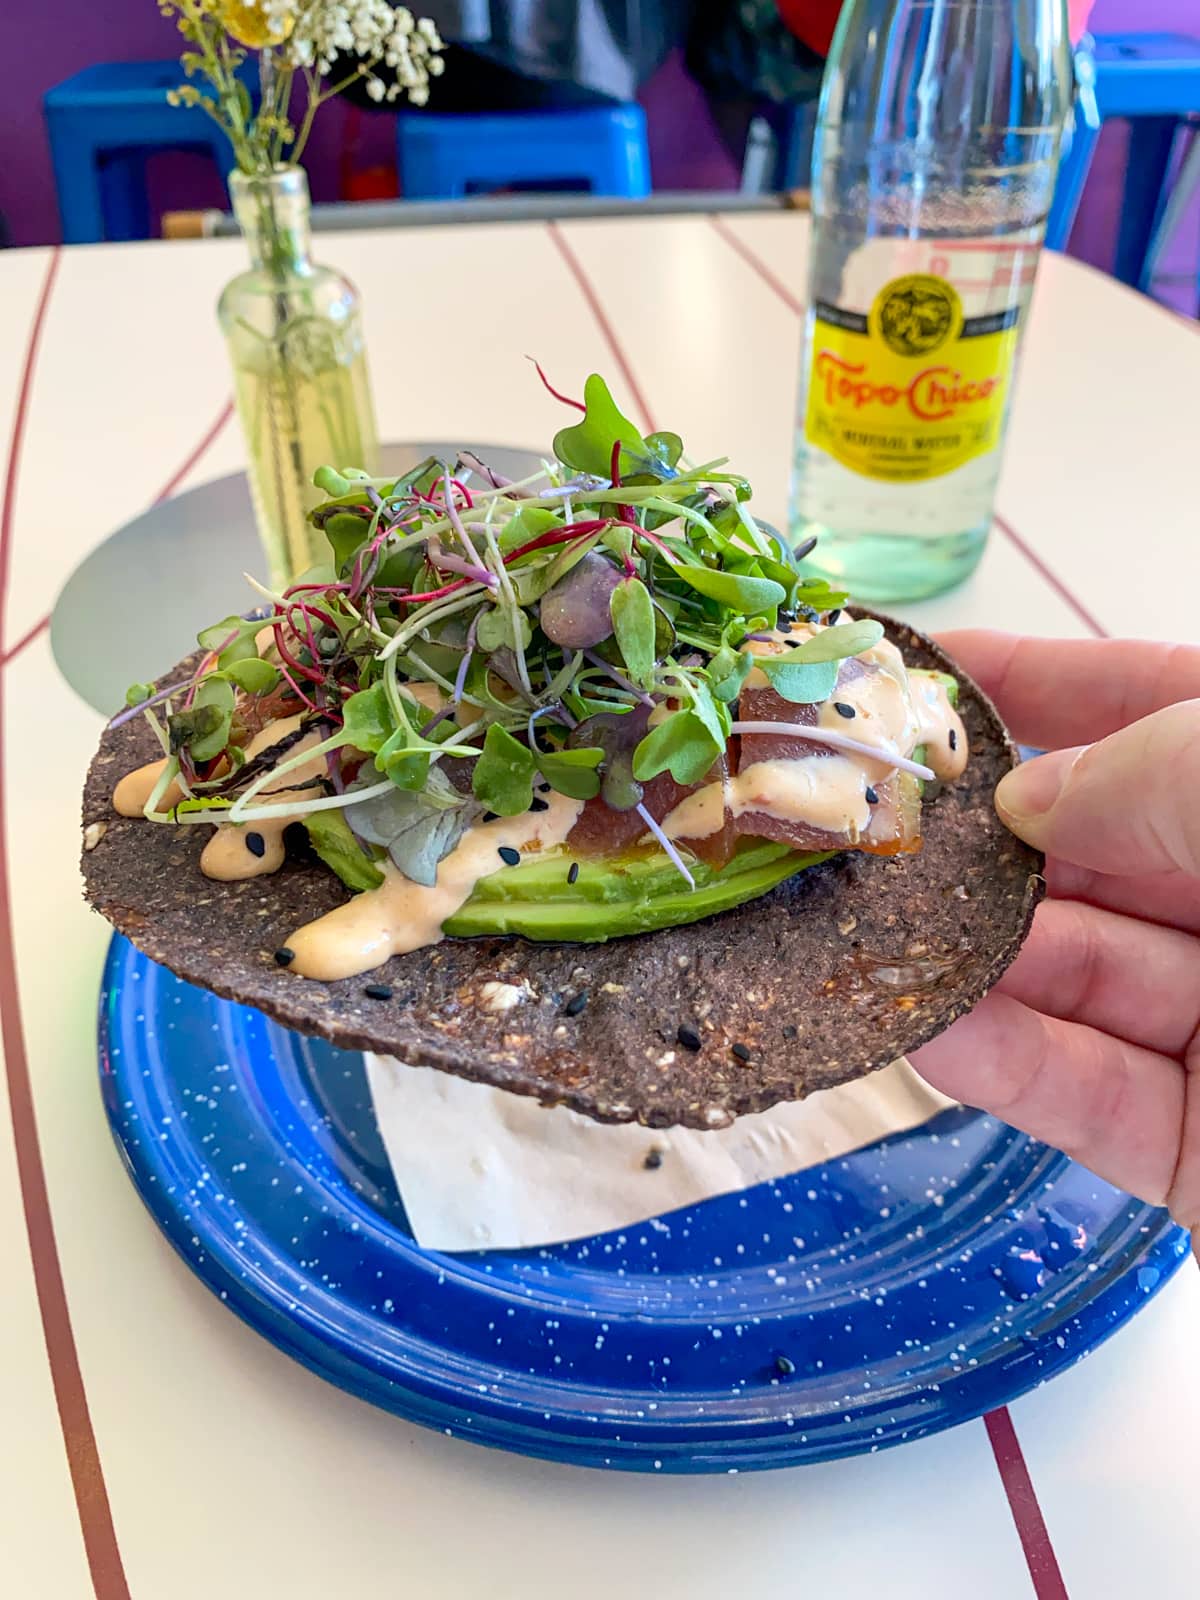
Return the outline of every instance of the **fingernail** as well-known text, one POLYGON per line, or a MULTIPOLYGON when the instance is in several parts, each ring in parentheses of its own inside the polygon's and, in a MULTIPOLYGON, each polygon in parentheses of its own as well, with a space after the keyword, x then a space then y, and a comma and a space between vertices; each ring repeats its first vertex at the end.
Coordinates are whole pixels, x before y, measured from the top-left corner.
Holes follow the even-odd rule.
POLYGON ((996 808, 1003 821, 1019 832, 1021 823, 1043 817, 1055 805, 1070 772, 1082 751, 1065 750, 1050 753, 1024 763, 1005 775, 998 786, 995 797, 996 808))

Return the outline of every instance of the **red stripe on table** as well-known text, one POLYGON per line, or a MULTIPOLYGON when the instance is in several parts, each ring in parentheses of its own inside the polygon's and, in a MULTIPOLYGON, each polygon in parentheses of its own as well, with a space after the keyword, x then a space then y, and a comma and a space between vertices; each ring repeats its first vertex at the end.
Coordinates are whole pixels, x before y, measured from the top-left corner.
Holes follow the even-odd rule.
POLYGON ((756 253, 749 248, 721 217, 709 213, 708 220, 715 231, 775 294, 785 304, 798 316, 803 316, 805 308, 803 302, 796 296, 756 253))
MULTIPOLYGON (((149 503, 154 506, 168 499, 186 476, 199 462, 220 434, 234 412, 232 400, 227 400, 213 422, 190 453, 149 503)), ((52 617, 48 613, 35 624, 10 648, 0 653, 0 668, 13 660, 49 626, 52 617)))
MULTIPOLYGON (((999 529, 1051 588, 1075 614, 1088 630, 1098 637, 1109 637, 1108 631, 1094 615, 1003 515, 996 512, 993 519, 999 529)), ((714 229, 756 274, 796 315, 804 315, 804 305, 769 268, 720 217, 711 214, 708 219, 714 229)))
POLYGON ((617 335, 582 264, 557 223, 551 220, 546 224, 550 236, 581 291, 620 371, 626 387, 640 412, 643 424, 647 432, 654 431, 655 426, 649 406, 629 360, 617 335))
MULTIPOLYGON (((4 764, 0 761, 0 1011, 8 1092, 19 1183, 45 1345, 85 1550, 97 1600, 129 1600, 129 1590, 117 1541, 77 1352, 53 1226, 28 1065, 17 984, 6 830, 4 764)), ((50 260, 30 332, 10 440, 0 519, 0 648, 3 643, 5 601, 11 563, 14 513, 20 460, 40 341, 61 256, 56 248, 50 260)), ((4 696, 0 692, 0 751, 3 747, 4 696)))
POLYGON ((1093 634, 1101 638, 1110 637, 1109 632, 1094 615, 1037 553, 1004 516, 994 511, 993 519, 997 527, 1093 634))
POLYGON ((157 494, 151 503, 156 505, 169 498, 187 474, 194 468, 222 431, 234 411, 232 400, 226 400, 221 410, 207 431, 184 461, 157 494))
POLYGON ((44 631, 49 626, 51 618, 48 613, 29 629, 10 649, 0 656, 0 667, 6 665, 18 655, 44 631))
POLYGON ((1025 1556, 1037 1600, 1070 1600, 1009 1411, 1004 1407, 986 1414, 983 1419, 1014 1522, 1025 1556))

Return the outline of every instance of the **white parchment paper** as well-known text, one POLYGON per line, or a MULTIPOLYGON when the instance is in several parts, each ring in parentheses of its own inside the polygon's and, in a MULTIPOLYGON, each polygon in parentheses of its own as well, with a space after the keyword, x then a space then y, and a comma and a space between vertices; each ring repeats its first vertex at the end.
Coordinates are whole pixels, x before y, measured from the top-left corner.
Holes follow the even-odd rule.
POLYGON ((544 1109, 535 1100, 367 1053, 367 1071, 380 1132, 418 1244, 446 1252, 527 1247, 585 1237, 634 1224, 682 1206, 801 1170, 920 1124, 953 1103, 925 1084, 904 1060, 853 1083, 737 1120, 731 1127, 710 1132, 600 1124, 564 1108, 544 1109))

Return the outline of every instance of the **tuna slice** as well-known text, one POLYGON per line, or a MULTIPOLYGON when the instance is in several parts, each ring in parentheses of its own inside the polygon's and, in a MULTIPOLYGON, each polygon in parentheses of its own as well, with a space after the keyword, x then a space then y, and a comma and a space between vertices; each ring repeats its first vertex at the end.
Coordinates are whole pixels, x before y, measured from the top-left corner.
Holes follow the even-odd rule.
MULTIPOLYGON (((612 810, 598 797, 587 802, 568 838, 569 846, 582 855, 613 855, 633 848, 649 831, 636 808, 623 811, 612 810)), ((681 786, 666 772, 644 783, 642 803, 655 822, 661 822, 685 797, 704 785, 681 786)), ((725 866, 739 843, 733 819, 727 809, 721 830, 705 837, 680 841, 694 856, 715 866, 725 866)), ((725 781, 726 768, 724 758, 706 775, 705 784, 725 781)))
MULTIPOLYGON (((855 849, 878 855, 893 855, 921 849, 921 781, 907 774, 893 772, 872 785, 878 797, 866 831, 856 839, 797 821, 783 820, 762 812, 746 811, 732 821, 736 833, 785 842, 801 850, 832 850, 855 849)), ((738 740, 738 771, 743 774, 753 763, 806 757, 829 758, 839 754, 833 747, 793 735, 745 734, 738 740)), ((819 707, 786 702, 772 687, 744 687, 739 700, 740 721, 785 722, 815 727, 819 707)), ((853 658, 843 663, 838 680, 839 686, 880 668, 853 658)))

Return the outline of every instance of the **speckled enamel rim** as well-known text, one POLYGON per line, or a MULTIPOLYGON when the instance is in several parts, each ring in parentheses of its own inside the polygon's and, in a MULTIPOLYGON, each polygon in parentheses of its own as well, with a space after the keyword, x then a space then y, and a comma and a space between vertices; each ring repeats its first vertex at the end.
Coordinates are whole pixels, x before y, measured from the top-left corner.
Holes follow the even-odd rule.
POLYGON ((722 1197, 601 1238, 540 1250, 450 1255, 419 1249, 410 1235, 374 1123, 361 1060, 290 1033, 252 1011, 185 984, 116 938, 107 964, 100 1027, 101 1082, 115 1137, 144 1201, 190 1267, 256 1330, 313 1370, 362 1398, 430 1427, 546 1459, 646 1471, 724 1472, 818 1461, 902 1443, 992 1410, 1067 1367, 1126 1321, 1188 1256, 1188 1238, 1160 1212, 1119 1193, 1061 1155, 977 1112, 951 1111, 923 1128, 772 1184, 722 1197))

